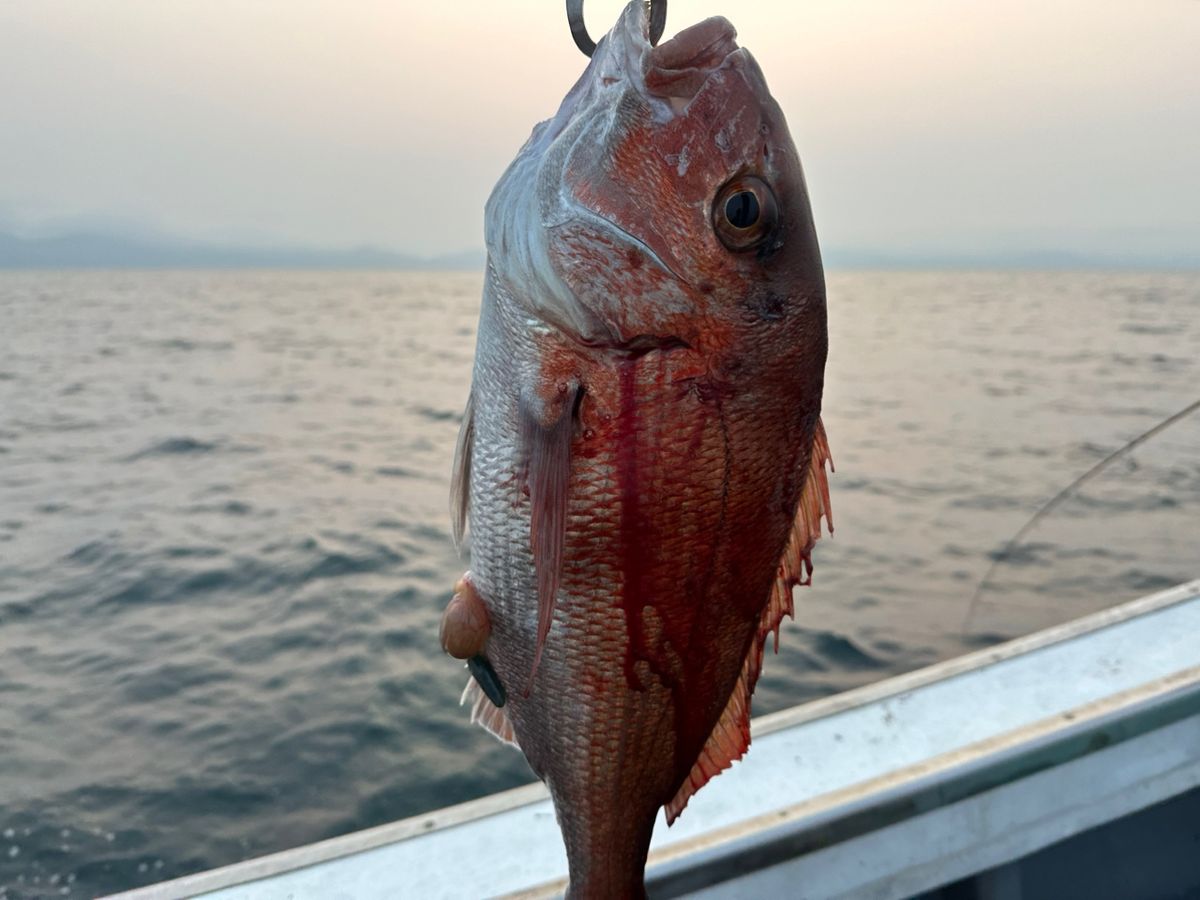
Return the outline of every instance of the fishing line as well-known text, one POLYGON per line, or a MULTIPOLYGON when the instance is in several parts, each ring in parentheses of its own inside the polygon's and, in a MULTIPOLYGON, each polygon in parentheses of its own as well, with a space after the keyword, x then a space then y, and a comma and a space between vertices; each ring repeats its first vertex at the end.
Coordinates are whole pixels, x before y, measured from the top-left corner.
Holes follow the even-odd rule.
POLYGON ((992 562, 971 598, 962 628, 964 638, 969 631, 979 600, 988 586, 997 567, 1009 558, 1011 553, 1024 537, 1043 519, 1082 486, 1132 450, 1200 408, 1199 399, 1136 437, 1103 459, 1073 481, 1042 506, 1008 542, 992 562))

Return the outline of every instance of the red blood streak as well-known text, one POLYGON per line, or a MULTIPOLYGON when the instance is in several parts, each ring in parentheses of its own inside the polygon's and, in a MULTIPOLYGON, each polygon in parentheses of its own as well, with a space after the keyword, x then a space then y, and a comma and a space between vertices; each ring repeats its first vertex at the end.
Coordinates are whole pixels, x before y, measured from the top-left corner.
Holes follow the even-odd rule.
MULTIPOLYGON (((658 432, 648 427, 639 404, 638 366, 654 366, 658 361, 653 356, 623 362, 619 369, 619 411, 614 424, 616 470, 620 499, 620 553, 623 581, 620 601, 625 613, 627 636, 625 675, 630 691, 647 691, 647 672, 671 692, 675 730, 676 775, 680 781, 686 776, 715 721, 710 701, 718 691, 711 665, 718 656, 716 643, 719 637, 705 616, 714 568, 724 556, 719 547, 721 527, 717 526, 717 546, 697 546, 691 559, 669 563, 679 566, 678 577, 664 577, 668 561, 662 558, 662 526, 656 520, 657 505, 670 502, 671 498, 647 496, 648 489, 660 488, 663 478, 651 467, 678 464, 679 459, 667 460, 657 442, 658 432), (646 607, 655 607, 660 628, 652 647, 645 625, 646 607), (665 648, 668 643, 682 661, 682 672, 673 666, 665 648), (670 590, 675 596, 664 596, 664 582, 676 581, 670 590)), ((703 404, 688 444, 698 446, 709 419, 703 404)))

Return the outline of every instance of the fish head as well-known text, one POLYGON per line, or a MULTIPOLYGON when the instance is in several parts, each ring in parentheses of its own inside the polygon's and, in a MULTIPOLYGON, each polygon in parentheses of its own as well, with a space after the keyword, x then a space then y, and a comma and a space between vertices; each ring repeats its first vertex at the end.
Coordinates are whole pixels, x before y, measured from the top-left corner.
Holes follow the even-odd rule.
POLYGON ((495 276, 505 281, 533 319, 560 330, 584 345, 641 353, 657 347, 685 347, 715 361, 732 360, 775 344, 782 350, 804 339, 818 369, 824 369, 825 303, 822 268, 801 164, 782 113, 751 54, 736 44, 734 27, 720 16, 700 22, 656 47, 649 43, 646 4, 633 0, 611 32, 600 41, 591 62, 552 120, 541 123, 495 189, 487 209, 488 246, 495 276))

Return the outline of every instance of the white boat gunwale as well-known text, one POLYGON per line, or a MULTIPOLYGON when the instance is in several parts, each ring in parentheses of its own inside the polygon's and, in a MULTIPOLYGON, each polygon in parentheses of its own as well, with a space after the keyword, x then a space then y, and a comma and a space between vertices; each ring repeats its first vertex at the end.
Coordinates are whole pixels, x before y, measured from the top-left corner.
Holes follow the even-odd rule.
MULTIPOLYGON (((535 783, 391 823, 134 890, 117 896, 131 900, 173 900, 245 885, 363 853, 421 835, 452 828, 544 801, 549 796, 541 783, 535 783)), ((1200 598, 1199 579, 1094 614, 869 685, 756 719, 752 724, 755 738, 905 694, 924 687, 1200 598)), ((940 759, 947 766, 953 761, 936 757, 892 774, 898 778, 906 773, 912 783, 895 787, 892 800, 868 803, 864 786, 870 782, 816 796, 794 808, 779 810, 658 849, 652 856, 647 880, 655 895, 670 896, 680 882, 676 870, 691 851, 719 848, 726 857, 740 838, 736 832, 758 829, 758 841, 797 840, 832 842, 831 819, 837 818, 832 799, 841 796, 843 813, 848 791, 863 793, 862 823, 890 808, 898 814, 914 797, 901 798, 901 786, 910 796, 919 790, 917 768, 927 769, 940 759), (829 806, 823 826, 816 816, 815 805, 829 806), (789 836, 775 829, 791 829, 789 836)), ((1105 742, 1104 746, 1135 736, 1118 726, 1105 732, 1103 723, 1133 710, 1128 692, 1104 700, 1127 704, 1102 716, 1088 704, 1036 724, 1054 728, 1057 753, 1073 747, 1077 757, 1089 740, 1105 742)), ((1156 716, 1189 715, 1190 704, 1200 699, 1187 684, 1155 684, 1143 700, 1146 716, 1137 730, 1149 729, 1156 716)), ((521 896, 546 896, 556 885, 547 883, 521 891, 521 896)), ((1033 749, 1017 750, 1011 751, 1027 764, 1037 755, 1033 749)), ((972 748, 962 747, 944 756, 959 757, 972 748)), ((937 793, 934 787, 926 783, 926 803, 937 793)), ((1026 729, 1019 729, 1010 736, 1036 737, 1026 729)), ((967 769, 959 769, 955 777, 968 778, 967 769)))
MULTIPOLYGON (((655 898, 673 898, 843 842, 1088 756, 1200 714, 1200 667, 1193 667, 1156 681, 951 752, 896 772, 747 820, 662 849, 652 856, 647 874, 648 893, 655 898), (703 850, 705 859, 698 864, 694 857, 703 850), (671 864, 688 858, 686 867, 671 864)), ((560 892, 564 884, 556 883, 531 893, 560 892)))

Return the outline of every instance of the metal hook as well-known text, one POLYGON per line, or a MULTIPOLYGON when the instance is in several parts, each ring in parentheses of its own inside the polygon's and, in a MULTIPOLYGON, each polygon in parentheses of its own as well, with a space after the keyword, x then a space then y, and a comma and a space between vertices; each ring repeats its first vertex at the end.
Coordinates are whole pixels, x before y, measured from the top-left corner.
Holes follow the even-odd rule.
MULTIPOLYGON (((588 34, 583 15, 583 0, 566 0, 568 20, 572 36, 579 49, 590 58, 594 53, 596 45, 588 34)), ((667 0, 647 0, 650 11, 650 45, 657 45, 663 34, 665 27, 667 0)))

